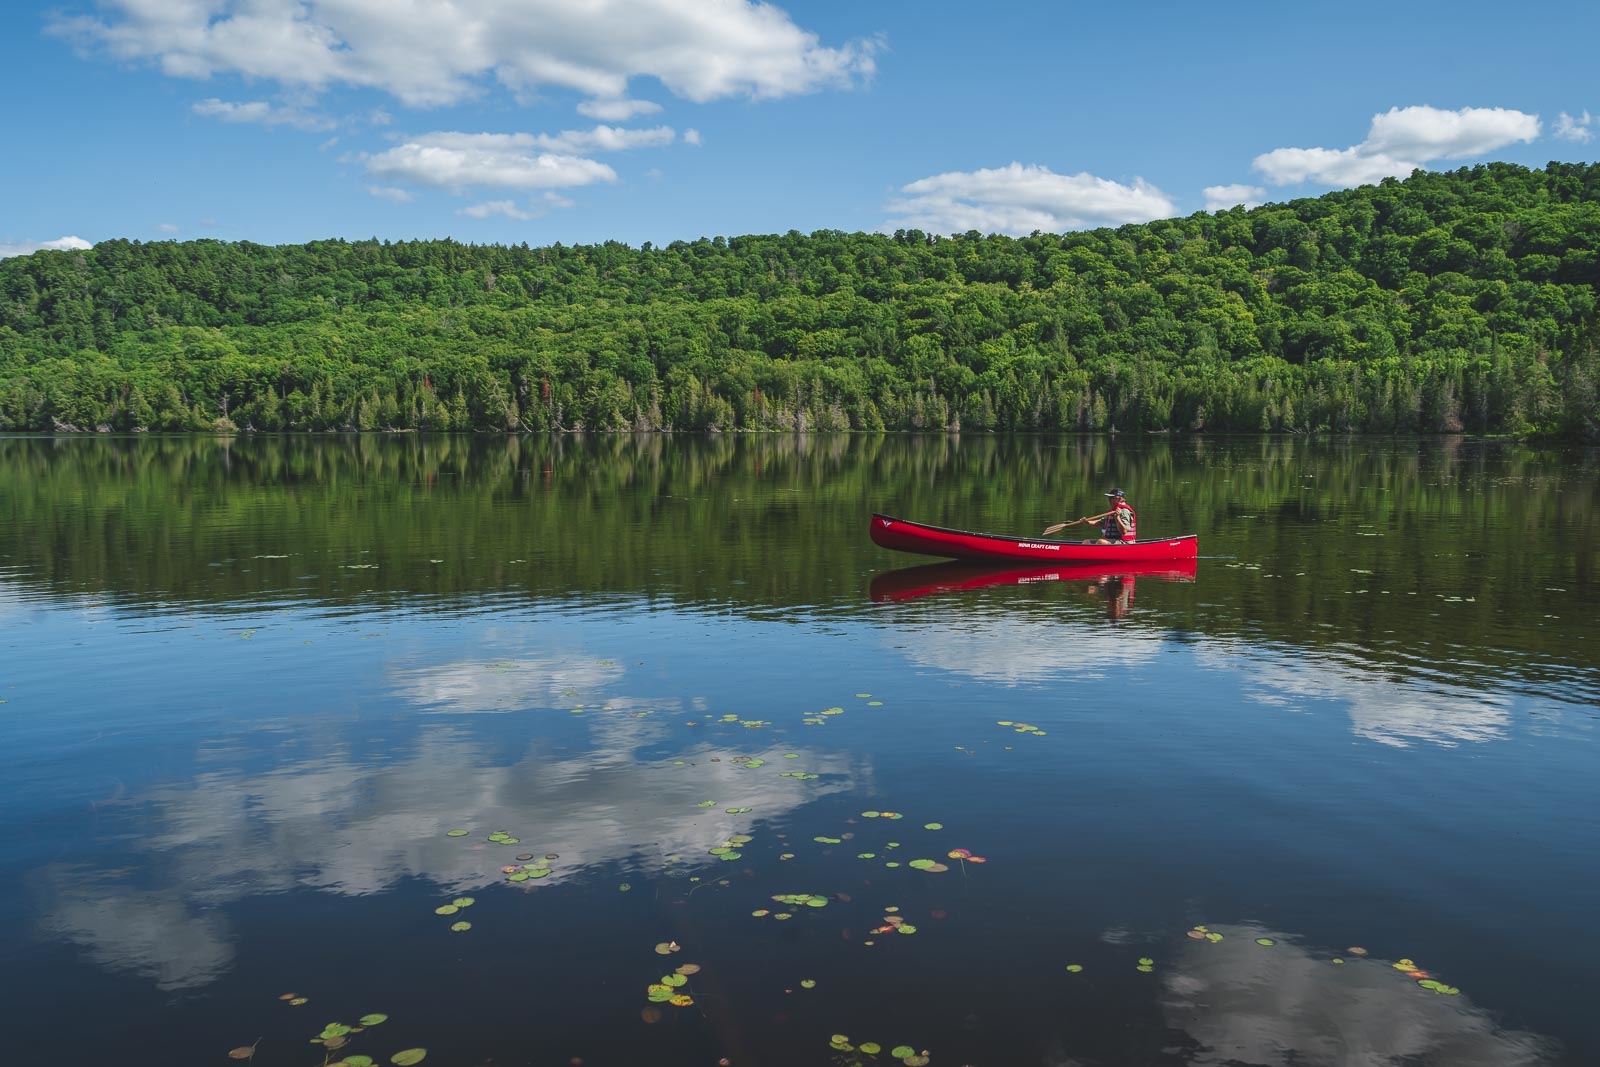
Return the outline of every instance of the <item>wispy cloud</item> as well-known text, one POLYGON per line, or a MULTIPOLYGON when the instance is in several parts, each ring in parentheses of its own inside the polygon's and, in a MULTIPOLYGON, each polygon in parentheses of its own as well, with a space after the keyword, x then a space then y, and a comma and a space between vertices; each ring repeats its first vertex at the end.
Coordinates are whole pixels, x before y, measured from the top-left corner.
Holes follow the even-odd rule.
POLYGON ((369 185, 366 190, 370 195, 398 204, 411 202, 414 198, 413 194, 405 189, 391 186, 369 185))
POLYGON ((1062 176, 1045 167, 1014 162, 1006 167, 934 175, 903 186, 903 196, 888 203, 887 209, 894 217, 884 228, 910 227, 938 233, 972 230, 1024 234, 1037 230, 1051 232, 1146 221, 1172 215, 1175 205, 1161 190, 1139 178, 1125 184, 1083 173, 1062 176))
POLYGON ((1262 187, 1246 184, 1228 184, 1206 187, 1203 191, 1206 211, 1221 211, 1237 206, 1252 208, 1258 206, 1264 201, 1266 190, 1262 187))
POLYGON ((1271 183, 1281 185, 1310 181, 1325 185, 1346 186, 1373 183, 1385 177, 1402 177, 1437 160, 1466 158, 1539 137, 1541 123, 1537 115, 1504 108, 1464 108, 1452 111, 1425 106, 1398 108, 1373 116, 1366 140, 1347 148, 1279 148, 1255 157, 1253 167, 1271 183))
POLYGON ((617 180, 615 171, 604 163, 571 154, 538 150, 539 139, 529 134, 475 134, 442 132, 423 135, 365 160, 367 172, 375 178, 457 190, 475 187, 530 189, 574 187, 617 180))
POLYGON ((1586 109, 1578 116, 1574 116, 1564 111, 1559 113, 1556 127, 1552 134, 1557 138, 1577 143, 1588 143, 1594 136, 1591 128, 1595 120, 1586 109))
POLYGON ((592 118, 603 121, 614 122, 626 121, 639 116, 656 113, 661 110, 661 106, 651 101, 622 98, 608 99, 586 100, 577 105, 578 112, 592 118))
POLYGON ((257 124, 270 127, 285 126, 311 131, 330 131, 338 124, 328 117, 291 106, 275 105, 265 101, 230 102, 215 98, 209 98, 191 105, 191 111, 195 114, 227 123, 240 124, 257 124))
POLYGON ((27 255, 40 250, 84 250, 92 247, 91 243, 77 236, 65 236, 57 239, 42 241, 26 241, 14 243, 0 243, 0 258, 27 255))

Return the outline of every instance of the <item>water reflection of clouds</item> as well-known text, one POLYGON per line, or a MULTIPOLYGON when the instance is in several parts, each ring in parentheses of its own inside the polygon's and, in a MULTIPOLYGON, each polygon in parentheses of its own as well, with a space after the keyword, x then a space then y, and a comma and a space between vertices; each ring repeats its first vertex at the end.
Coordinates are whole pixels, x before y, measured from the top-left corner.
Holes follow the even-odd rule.
POLYGON ((392 682, 400 695, 411 703, 446 712, 509 712, 531 706, 574 705, 618 683, 625 671, 613 662, 572 655, 559 657, 515 658, 498 661, 456 663, 392 671, 392 682))
POLYGON ((1547 1040, 1528 1033, 1501 1030, 1467 995, 1443 996, 1422 988, 1381 960, 1351 958, 1341 966, 1254 926, 1211 926, 1225 937, 1220 943, 1186 941, 1165 981, 1164 1010, 1169 1026, 1186 1032, 1202 1047, 1184 1062, 1200 1065, 1246 1064, 1289 1067, 1381 1067, 1401 1063, 1427 1067, 1535 1067, 1555 1062, 1556 1051, 1547 1040), (1255 943, 1256 937, 1274 936, 1279 942, 1268 948, 1255 943))
POLYGON ((595 713, 592 746, 581 755, 552 756, 537 745, 511 764, 495 764, 492 752, 455 727, 432 731, 399 763, 362 763, 342 753, 248 777, 224 772, 203 773, 190 786, 162 788, 139 800, 154 823, 128 870, 86 870, 64 864, 39 872, 49 900, 46 926, 107 966, 146 974, 165 990, 199 987, 219 977, 233 958, 230 928, 214 909, 253 896, 308 888, 346 895, 379 894, 407 877, 436 882, 442 895, 480 890, 503 881, 498 869, 520 852, 560 855, 543 888, 611 863, 634 863, 657 872, 674 856, 690 864, 715 863, 706 850, 733 834, 752 833, 757 822, 775 820, 824 794, 850 789, 868 769, 849 758, 805 753, 799 761, 741 746, 740 753, 767 757, 767 766, 750 770, 726 761, 727 749, 703 744, 665 759, 638 756, 664 727, 619 712, 595 713), (483 841, 492 830, 506 830, 522 840, 512 848, 483 841), (807 782, 778 775, 789 768, 822 775, 807 782), (467 838, 446 838, 447 829, 471 828, 467 838), (726 808, 750 807, 750 813, 728 815, 726 808))
POLYGON ((1011 618, 981 618, 959 624, 936 622, 915 626, 915 640, 907 641, 903 629, 886 637, 885 642, 917 664, 961 674, 984 681, 1011 685, 1039 682, 1068 672, 1088 680, 1147 664, 1163 652, 1163 633, 1127 627, 1086 626, 1062 621, 1045 622, 1011 618))
POLYGON ((1389 746, 1406 747, 1416 740, 1445 745, 1496 740, 1505 737, 1510 723, 1510 702, 1497 694, 1442 685, 1429 686, 1395 679, 1368 665, 1346 663, 1331 659, 1299 659, 1291 661, 1238 645, 1213 642, 1197 653, 1197 661, 1204 667, 1236 673, 1243 681, 1247 698, 1270 706, 1294 707, 1308 701, 1345 703, 1354 735, 1389 746))

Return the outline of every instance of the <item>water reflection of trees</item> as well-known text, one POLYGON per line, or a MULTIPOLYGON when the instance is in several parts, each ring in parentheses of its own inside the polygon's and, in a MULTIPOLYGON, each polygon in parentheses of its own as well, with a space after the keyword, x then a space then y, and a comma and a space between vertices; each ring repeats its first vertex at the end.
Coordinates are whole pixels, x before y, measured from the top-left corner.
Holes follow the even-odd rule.
POLYGON ((0 439, 0 574, 31 595, 112 594, 141 607, 174 600, 231 608, 280 599, 421 605, 490 596, 557 597, 621 593, 664 598, 680 608, 768 612, 856 610, 867 575, 900 562, 869 543, 861 527, 873 509, 966 528, 1027 531, 1081 512, 1112 480, 1131 489, 1144 531, 1200 532, 1204 559, 1200 593, 1141 600, 1138 616, 1163 626, 1344 651, 1407 675, 1454 661, 1462 674, 1502 674, 1569 700, 1600 695, 1586 651, 1572 636, 1595 628, 1600 547, 1600 486, 1593 454, 1554 454, 1452 439, 1383 447, 1329 440, 802 436, 368 437, 0 439), (1227 595, 1211 595, 1231 564, 1227 595))

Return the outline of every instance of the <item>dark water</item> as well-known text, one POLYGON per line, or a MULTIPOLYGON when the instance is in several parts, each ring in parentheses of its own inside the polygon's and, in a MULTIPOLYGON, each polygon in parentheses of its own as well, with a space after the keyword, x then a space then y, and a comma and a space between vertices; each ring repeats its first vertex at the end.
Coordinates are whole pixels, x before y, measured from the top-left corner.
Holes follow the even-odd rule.
POLYGON ((14 1063, 220 1064, 256 1039, 255 1065, 380 1062, 413 1047, 442 1065, 894 1065, 897 1045, 944 1065, 1293 1064, 1592 1064, 1600 1061, 1595 995, 1600 813, 1600 485, 1594 455, 1471 443, 839 437, 788 438, 0 440, 0 1035, 14 1063), (870 545, 865 522, 874 509, 957 527, 1028 533, 1095 509, 1109 485, 1126 487, 1147 535, 1197 532, 1203 554, 1193 580, 891 571, 919 564, 870 545), (686 963, 689 1005, 651 1004, 648 988, 686 963), (389 1015, 332 1052, 312 1040, 369 1012, 389 1015))

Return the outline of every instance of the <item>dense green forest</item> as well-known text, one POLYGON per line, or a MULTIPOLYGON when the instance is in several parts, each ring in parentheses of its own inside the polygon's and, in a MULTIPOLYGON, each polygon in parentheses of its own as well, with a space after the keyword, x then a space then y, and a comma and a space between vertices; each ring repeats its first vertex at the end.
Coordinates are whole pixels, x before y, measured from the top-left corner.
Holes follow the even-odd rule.
POLYGON ((1600 436, 1600 165, 1550 163, 1543 171, 1496 163, 1275 204, 1109 229, 1031 237, 823 232, 647 244, 543 247, 337 240, 273 247, 243 243, 106 241, 87 251, 47 251, 0 261, 0 430, 687 430, 900 429, 1156 431, 1455 432, 1600 436))

